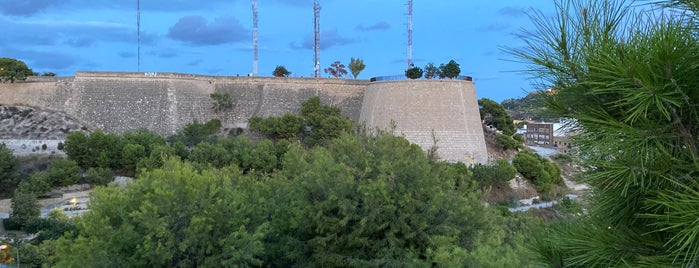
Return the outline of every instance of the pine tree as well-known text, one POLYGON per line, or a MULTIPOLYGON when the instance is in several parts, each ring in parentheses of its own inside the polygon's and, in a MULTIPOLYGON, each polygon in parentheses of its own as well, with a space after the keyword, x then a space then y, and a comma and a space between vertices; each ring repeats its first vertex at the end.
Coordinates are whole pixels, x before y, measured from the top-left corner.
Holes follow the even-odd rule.
POLYGON ((659 8, 651 5, 640 6, 620 1, 571 0, 557 2, 557 16, 552 18, 539 11, 531 15, 537 30, 522 33, 520 37, 528 45, 524 48, 510 49, 511 53, 529 65, 527 72, 539 81, 539 88, 550 88, 551 92, 545 95, 548 108, 561 116, 575 119, 575 127, 582 132, 575 140, 590 167, 586 179, 593 191, 588 214, 572 222, 553 224, 536 245, 540 260, 553 267, 614 267, 619 266, 642 267, 696 267, 699 260, 699 225, 696 221, 699 216, 699 154, 697 144, 699 140, 699 78, 695 63, 699 61, 699 38, 696 18, 686 15, 699 11, 690 1, 673 1, 672 11, 648 13, 640 8, 659 8))

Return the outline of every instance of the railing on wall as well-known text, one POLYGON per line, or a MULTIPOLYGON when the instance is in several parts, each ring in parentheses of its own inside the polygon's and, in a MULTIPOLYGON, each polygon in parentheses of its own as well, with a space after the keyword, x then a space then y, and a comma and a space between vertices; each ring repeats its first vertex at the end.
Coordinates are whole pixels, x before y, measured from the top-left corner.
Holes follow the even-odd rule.
MULTIPOLYGON (((391 76, 387 76, 371 77, 370 82, 388 81, 409 80, 405 75, 395 75, 391 76)), ((450 80, 460 80, 473 81, 471 76, 458 76, 450 80)), ((422 78, 418 80, 440 80, 440 78, 426 79, 422 78)))

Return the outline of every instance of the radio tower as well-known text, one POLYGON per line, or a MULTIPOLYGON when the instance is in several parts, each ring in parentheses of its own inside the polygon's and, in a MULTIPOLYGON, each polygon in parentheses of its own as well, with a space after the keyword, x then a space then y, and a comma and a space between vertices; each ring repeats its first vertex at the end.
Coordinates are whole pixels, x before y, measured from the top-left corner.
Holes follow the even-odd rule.
POLYGON ((413 66, 412 53, 412 27, 413 5, 413 0, 408 0, 408 21, 407 28, 408 32, 407 51, 407 63, 409 69, 413 66))
POLYGON ((140 0, 137 0, 137 71, 140 72, 140 40, 140 0))
POLYGON ((253 66, 253 76, 257 76, 258 72, 258 17, 257 4, 257 0, 253 0, 252 2, 253 20, 253 51, 254 55, 253 66))
POLYGON ((320 36, 319 17, 320 7, 318 3, 318 0, 314 0, 314 77, 319 79, 320 75, 320 71, 319 52, 320 40, 320 36))

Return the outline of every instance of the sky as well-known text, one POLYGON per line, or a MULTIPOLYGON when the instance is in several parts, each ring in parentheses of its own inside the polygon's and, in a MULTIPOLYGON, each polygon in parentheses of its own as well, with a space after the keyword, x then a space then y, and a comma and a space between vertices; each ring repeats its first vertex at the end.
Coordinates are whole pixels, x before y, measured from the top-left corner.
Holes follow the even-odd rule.
MULTIPOLYGON (((52 72, 62 76, 72 76, 77 71, 173 72, 223 76, 248 75, 253 68, 252 29, 252 0, 140 0, 140 67, 138 61, 137 0, 0 0, 0 23, 4 29, 0 37, 0 56, 22 60, 37 73, 52 72)), ((437 65, 454 60, 460 64, 461 74, 474 77, 478 98, 489 98, 499 102, 505 99, 522 97, 533 90, 526 75, 519 73, 525 66, 503 51, 503 47, 520 47, 524 44, 514 34, 533 27, 527 15, 534 9, 553 15, 554 5, 552 0, 523 1, 519 0, 413 0, 413 61, 415 66, 423 67, 429 63, 437 65)), ((357 79, 367 79, 377 76, 402 75, 407 67, 407 0, 320 0, 320 65, 323 70, 336 60, 348 65, 351 57, 362 59, 366 66, 357 79)), ((293 77, 313 77, 313 0, 258 0, 259 76, 270 76, 277 65, 285 66, 293 77)))

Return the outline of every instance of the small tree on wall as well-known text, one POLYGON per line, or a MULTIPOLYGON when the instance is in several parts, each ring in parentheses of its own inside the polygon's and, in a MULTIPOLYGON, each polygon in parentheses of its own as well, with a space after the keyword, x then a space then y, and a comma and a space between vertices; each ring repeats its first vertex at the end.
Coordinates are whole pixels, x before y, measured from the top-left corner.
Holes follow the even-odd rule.
POLYGON ((452 79, 456 77, 460 74, 461 71, 458 62, 457 64, 454 60, 450 60, 446 65, 440 65, 440 74, 441 72, 440 78, 446 77, 452 79))
POLYGON ((356 58, 358 59, 353 58, 352 57, 349 66, 349 68, 354 78, 355 79, 356 79, 359 73, 364 70, 365 66, 366 67, 362 59, 356 58))
POLYGON ((417 79, 421 78, 423 74, 423 70, 419 67, 418 67, 415 66, 410 68, 405 71, 405 76, 410 79, 417 79))
POLYGON ((218 112, 226 110, 230 110, 233 106, 233 104, 230 98, 230 94, 228 93, 222 93, 217 92, 210 94, 210 96, 213 101, 212 107, 211 107, 214 112, 218 112))
POLYGON ((345 69, 345 65, 343 64, 339 61, 334 61, 329 68, 324 69, 324 72, 329 74, 336 78, 339 78, 347 74, 347 70, 345 69))
POLYGON ((273 72, 273 75, 276 77, 288 77, 291 73, 291 72, 287 70, 284 66, 280 65, 278 65, 273 72))
POLYGON ((440 69, 432 63, 430 63, 426 65, 424 71, 425 71, 424 75, 425 79, 431 79, 437 77, 441 75, 440 69))

